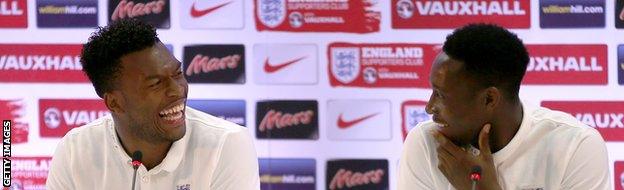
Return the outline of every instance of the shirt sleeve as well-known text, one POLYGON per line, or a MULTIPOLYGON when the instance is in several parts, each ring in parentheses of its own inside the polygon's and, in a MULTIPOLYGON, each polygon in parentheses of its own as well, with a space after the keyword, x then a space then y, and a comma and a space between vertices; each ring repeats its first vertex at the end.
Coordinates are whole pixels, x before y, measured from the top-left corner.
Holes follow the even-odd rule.
POLYGON ((71 153, 69 145, 68 139, 71 135, 67 135, 58 144, 54 154, 46 182, 46 189, 51 190, 57 190, 74 189, 73 184, 71 173, 71 153))
POLYGON ((433 179, 431 174, 432 168, 429 156, 429 152, 426 144, 425 133, 425 129, 422 129, 423 125, 418 125, 410 132, 405 140, 399 165, 398 190, 413 190, 415 189, 430 190, 434 189, 433 179))
POLYGON ((223 145, 218 163, 212 178, 211 189, 230 190, 258 190, 260 189, 258 160, 251 136, 247 130, 242 130, 228 134, 223 145))
POLYGON ((582 189, 603 190, 607 190, 611 188, 609 181, 609 167, 606 147, 604 141, 598 132, 594 128, 587 131, 589 131, 583 138, 573 154, 570 161, 567 165, 562 183, 562 189, 580 190, 582 189))

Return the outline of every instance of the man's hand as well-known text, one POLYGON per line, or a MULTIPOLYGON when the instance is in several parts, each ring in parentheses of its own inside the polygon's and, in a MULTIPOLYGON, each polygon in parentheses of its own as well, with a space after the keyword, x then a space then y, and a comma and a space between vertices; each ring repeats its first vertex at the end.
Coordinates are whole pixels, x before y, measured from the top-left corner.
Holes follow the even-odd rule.
POLYGON ((471 189, 471 182, 469 178, 470 173, 473 166, 480 166, 482 169, 481 179, 478 183, 478 190, 498 190, 502 189, 498 183, 496 175, 496 171, 493 163, 493 159, 489 143, 489 133, 491 126, 490 124, 486 124, 482 129, 479 135, 478 143, 479 143, 480 154, 474 157, 471 153, 464 150, 454 144, 442 134, 437 131, 432 131, 432 133, 439 145, 437 149, 439 163, 438 167, 448 180, 455 188, 460 190, 465 189, 471 189))

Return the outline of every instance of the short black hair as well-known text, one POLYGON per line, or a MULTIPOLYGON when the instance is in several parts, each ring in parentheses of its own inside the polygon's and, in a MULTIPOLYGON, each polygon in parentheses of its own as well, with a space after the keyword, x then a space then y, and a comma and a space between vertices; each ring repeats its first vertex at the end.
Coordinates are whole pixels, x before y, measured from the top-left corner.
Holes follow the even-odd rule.
POLYGON ((497 25, 491 24, 477 23, 479 24, 469 24, 463 27, 456 29, 452 34, 448 35, 443 47, 443 51, 451 58, 463 62, 463 68, 470 78, 474 79, 482 87, 489 87, 494 86, 502 89, 508 98, 517 98, 521 82, 526 70, 529 59, 529 55, 522 41, 513 33, 497 25))
POLYGON ((136 19, 122 19, 103 27, 98 27, 96 31, 92 34, 87 43, 83 45, 81 56, 81 62, 83 70, 91 81, 99 97, 104 98, 104 93, 114 89, 114 82, 122 68, 120 62, 122 56, 151 47, 155 44, 160 41, 156 33, 156 29, 152 26, 146 23, 136 19))

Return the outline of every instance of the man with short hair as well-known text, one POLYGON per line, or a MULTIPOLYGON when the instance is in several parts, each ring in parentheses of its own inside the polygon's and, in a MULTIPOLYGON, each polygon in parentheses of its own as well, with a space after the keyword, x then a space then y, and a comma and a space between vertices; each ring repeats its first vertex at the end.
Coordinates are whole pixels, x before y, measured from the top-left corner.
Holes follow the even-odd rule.
POLYGON ((79 128, 71 129, 60 142, 53 158, 46 185, 49 190, 82 189, 129 189, 134 182, 137 189, 229 189, 236 190, 259 189, 259 172, 257 158, 252 139, 246 128, 187 107, 188 84, 182 72, 182 64, 172 55, 158 38, 154 27, 135 19, 123 19, 101 28, 93 34, 83 48, 81 59, 84 71, 91 81, 99 97, 103 98, 105 103, 111 114, 79 128), (142 163, 136 175, 137 180, 133 181, 132 155, 138 151, 142 152, 142 163))
POLYGON ((410 132, 405 142, 399 168, 398 190, 429 189, 473 189, 470 174, 480 170, 481 175, 476 187, 481 190, 502 189, 541 190, 562 189, 597 190, 610 189, 607 153, 604 141, 596 130, 583 124, 570 115, 565 113, 531 105, 521 101, 518 96, 520 85, 529 61, 529 56, 521 40, 514 34, 499 26, 488 24, 471 24, 456 30, 446 38, 442 51, 436 58, 432 66, 430 78, 433 91, 425 110, 432 115, 433 121, 422 122, 410 132))

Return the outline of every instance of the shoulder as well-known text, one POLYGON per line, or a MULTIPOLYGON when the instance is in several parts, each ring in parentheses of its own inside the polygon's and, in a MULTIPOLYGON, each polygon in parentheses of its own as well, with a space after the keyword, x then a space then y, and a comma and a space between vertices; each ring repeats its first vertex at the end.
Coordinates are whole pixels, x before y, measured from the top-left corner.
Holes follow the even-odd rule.
POLYGON ((186 107, 186 115, 187 123, 188 127, 192 128, 192 136, 195 141, 203 142, 210 141, 214 142, 215 140, 222 141, 229 136, 239 134, 243 134, 247 133, 247 128, 241 126, 237 124, 231 122, 211 115, 189 107, 186 107))
POLYGON ((575 139, 596 138, 596 137, 601 138, 597 130, 581 122, 573 116, 567 113, 542 107, 536 107, 529 112, 529 116, 531 119, 534 131, 539 131, 542 133, 557 133, 554 136, 564 139, 569 140, 575 139))
POLYGON ((420 123, 409 132, 405 140, 404 144, 405 148, 410 149, 419 148, 417 149, 432 150, 436 150, 429 147, 435 147, 435 140, 431 134, 431 130, 435 130, 437 124, 431 120, 420 123))
POLYGON ((78 147, 82 147, 91 148, 95 146, 102 145, 105 140, 107 132, 107 127, 111 125, 113 121, 112 116, 108 115, 95 120, 83 126, 71 129, 70 131, 65 134, 61 141, 62 146, 78 147))

